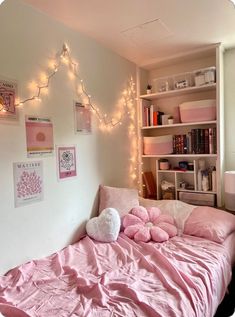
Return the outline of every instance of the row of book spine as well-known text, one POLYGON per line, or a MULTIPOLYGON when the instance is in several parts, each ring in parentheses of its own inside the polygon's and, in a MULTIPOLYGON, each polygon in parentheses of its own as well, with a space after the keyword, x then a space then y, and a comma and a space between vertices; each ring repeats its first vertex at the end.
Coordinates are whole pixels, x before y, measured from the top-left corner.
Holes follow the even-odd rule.
POLYGON ((164 112, 160 111, 157 110, 157 106, 156 105, 152 105, 149 107, 144 107, 143 116, 143 125, 144 127, 149 126, 153 126, 162 125, 162 115, 164 115, 164 112))
POLYGON ((214 127, 215 128, 199 129, 192 129, 188 134, 178 135, 174 135, 173 138, 173 153, 176 154, 216 154, 217 150, 216 149, 216 128, 214 127))

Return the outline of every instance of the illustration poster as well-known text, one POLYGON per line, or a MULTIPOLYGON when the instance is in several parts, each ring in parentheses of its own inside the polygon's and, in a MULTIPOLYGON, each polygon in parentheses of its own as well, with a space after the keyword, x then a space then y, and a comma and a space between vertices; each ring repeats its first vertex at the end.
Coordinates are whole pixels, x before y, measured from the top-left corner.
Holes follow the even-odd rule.
POLYGON ((76 163, 76 147, 74 146, 58 146, 57 149, 57 163, 58 175, 58 179, 61 180, 77 176, 76 163))
POLYGON ((3 118, 10 119, 15 119, 16 117, 16 113, 15 102, 17 91, 17 86, 16 82, 0 79, 0 118, 5 119, 3 118))
POLYGON ((13 163, 14 185, 15 207, 20 207, 32 203, 40 201, 43 199, 43 178, 42 161, 34 161, 32 162, 23 162, 13 163))
POLYGON ((76 102, 74 103, 75 107, 75 126, 76 132, 87 134, 91 133, 91 114, 90 107, 79 102, 76 102))
POLYGON ((28 157, 32 157, 43 156, 51 155, 53 152, 54 147, 53 138, 53 125, 51 119, 47 118, 43 118, 37 117, 26 116, 26 123, 25 121, 26 129, 26 135, 27 151, 28 157))

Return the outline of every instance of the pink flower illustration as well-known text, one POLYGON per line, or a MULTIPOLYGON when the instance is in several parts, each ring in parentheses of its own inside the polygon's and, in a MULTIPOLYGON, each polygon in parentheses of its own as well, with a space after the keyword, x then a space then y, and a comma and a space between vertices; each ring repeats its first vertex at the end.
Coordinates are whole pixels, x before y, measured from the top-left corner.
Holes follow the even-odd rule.
POLYGON ((36 171, 30 172, 24 171, 21 175, 19 182, 17 184, 17 197, 20 198, 30 196, 41 193, 42 191, 42 181, 40 177, 36 173, 36 171))

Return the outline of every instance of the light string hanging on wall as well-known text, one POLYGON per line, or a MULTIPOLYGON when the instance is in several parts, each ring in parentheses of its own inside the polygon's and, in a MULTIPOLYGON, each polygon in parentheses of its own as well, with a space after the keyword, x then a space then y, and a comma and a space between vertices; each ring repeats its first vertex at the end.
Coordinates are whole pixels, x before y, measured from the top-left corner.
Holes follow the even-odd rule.
MULTIPOLYGON (((116 126, 121 125, 126 116, 133 118, 135 114, 133 110, 134 108, 134 100, 136 100, 135 93, 135 84, 132 78, 129 80, 128 88, 124 90, 122 97, 122 110, 117 111, 116 115, 109 120, 106 113, 102 114, 97 106, 94 105, 91 99, 91 95, 86 91, 83 79, 80 76, 78 72, 78 64, 72 60, 69 50, 68 46, 64 44, 61 52, 57 58, 51 63, 52 69, 51 73, 49 75, 45 75, 44 82, 43 84, 36 84, 36 93, 30 97, 15 103, 15 107, 21 106, 28 102, 33 101, 40 101, 43 91, 49 89, 50 84, 51 80, 56 74, 63 63, 67 64, 70 70, 69 77, 72 79, 76 78, 80 83, 80 89, 77 88, 77 94, 81 97, 86 98, 85 106, 90 108, 97 118, 99 122, 99 126, 101 130, 109 131, 116 126)), ((7 112, 8 110, 1 104, 0 111, 7 112)))
MULTIPOLYGON (((47 92, 49 88, 52 79, 56 74, 62 65, 65 64, 69 66, 69 75, 70 79, 77 79, 80 85, 76 90, 77 95, 86 99, 85 106, 90 108, 93 114, 97 117, 99 124, 99 128, 103 131, 111 131, 115 127, 121 125, 123 121, 127 116, 131 119, 128 127, 128 131, 131 143, 130 144, 130 152, 131 154, 129 170, 129 174, 132 181, 136 181, 137 177, 137 160, 138 150, 136 134, 135 109, 135 102, 136 98, 135 91, 135 84, 132 77, 129 81, 128 86, 123 92, 120 107, 121 107, 111 119, 109 119, 106 113, 102 114, 98 107, 93 104, 90 94, 86 91, 83 79, 80 76, 78 70, 78 64, 72 60, 68 46, 63 43, 63 48, 50 63, 50 69, 52 69, 49 74, 43 76, 43 83, 34 83, 33 87, 30 87, 37 91, 32 96, 16 102, 14 107, 19 107, 30 101, 40 101, 42 94, 47 92)), ((0 104, 0 112, 8 112, 10 111, 4 104, 0 104)))

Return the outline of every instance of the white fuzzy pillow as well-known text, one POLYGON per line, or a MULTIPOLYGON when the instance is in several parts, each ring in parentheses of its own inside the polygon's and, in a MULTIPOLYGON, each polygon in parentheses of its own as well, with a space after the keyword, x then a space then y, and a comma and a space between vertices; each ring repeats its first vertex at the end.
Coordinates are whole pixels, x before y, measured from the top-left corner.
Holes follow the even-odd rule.
POLYGON ((86 231, 89 236, 94 239, 98 241, 105 242, 111 242, 116 241, 119 233, 121 224, 120 217, 118 211, 114 208, 107 208, 103 210, 102 211, 98 217, 95 217, 89 220, 86 225, 86 231))

